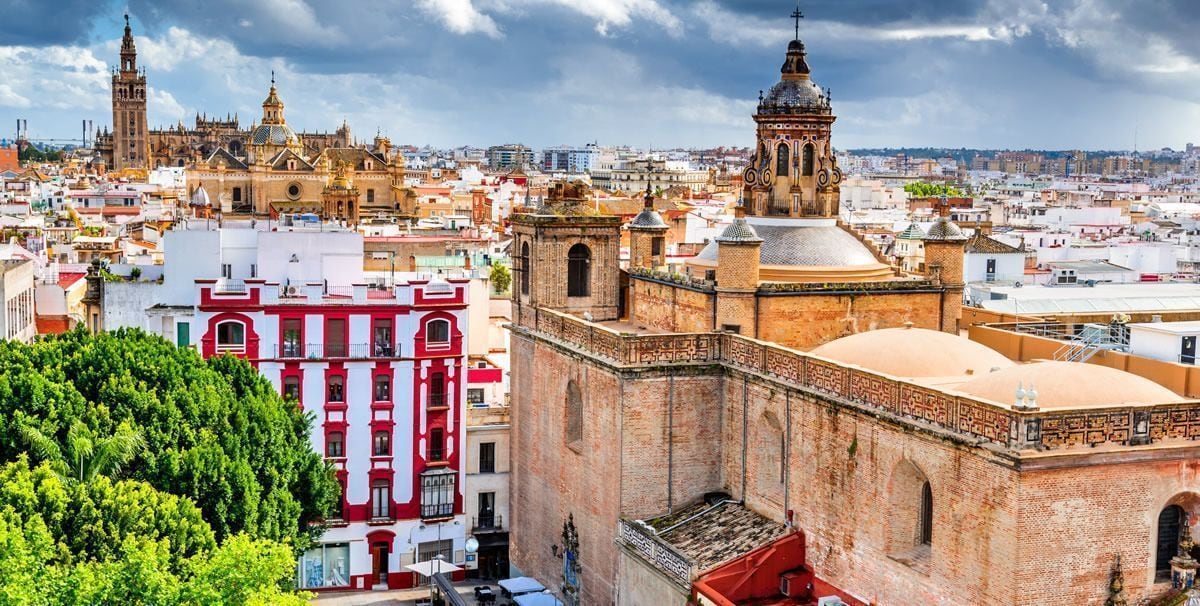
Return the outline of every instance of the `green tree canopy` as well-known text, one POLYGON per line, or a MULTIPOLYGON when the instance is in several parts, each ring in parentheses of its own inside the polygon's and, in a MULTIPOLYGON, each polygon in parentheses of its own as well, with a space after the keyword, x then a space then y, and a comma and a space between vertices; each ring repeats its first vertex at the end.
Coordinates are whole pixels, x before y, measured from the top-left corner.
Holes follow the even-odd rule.
POLYGON ((939 184, 924 182, 911 182, 905 185, 903 189, 913 197, 931 197, 944 195, 950 197, 961 197, 963 194, 959 189, 947 184, 939 184))
MULTIPOLYGON (((161 491, 190 498, 198 506, 218 541, 239 532, 303 546, 314 531, 309 523, 321 519, 336 498, 337 486, 327 465, 309 446, 308 433, 313 419, 287 402, 245 361, 226 357, 203 360, 198 354, 141 331, 124 329, 95 336, 80 329, 30 344, 0 342, 0 461, 14 461, 28 449, 29 437, 42 435, 48 444, 57 444, 64 460, 71 449, 71 433, 90 436, 93 443, 131 431, 145 444, 114 476, 140 480, 161 491)), ((53 451, 33 450, 34 458, 56 465, 53 451)), ((79 472, 77 461, 66 468, 79 472)))
POLYGON ((512 278, 511 273, 508 267, 498 260, 493 262, 491 268, 490 279, 496 293, 503 293, 507 291, 511 285, 512 278))

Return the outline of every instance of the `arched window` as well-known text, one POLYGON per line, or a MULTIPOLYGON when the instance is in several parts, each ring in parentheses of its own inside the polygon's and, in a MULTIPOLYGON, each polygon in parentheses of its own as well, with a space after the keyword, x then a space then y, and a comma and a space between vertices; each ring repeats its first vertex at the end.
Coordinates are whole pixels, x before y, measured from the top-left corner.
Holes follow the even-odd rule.
POLYGON ((565 440, 569 446, 577 447, 582 440, 583 434, 583 404, 581 391, 577 383, 572 379, 567 385, 565 400, 565 440))
POLYGON ((1184 510, 1178 505, 1171 504, 1164 508, 1158 516, 1156 559, 1155 571, 1157 580, 1169 579, 1171 572, 1170 560, 1178 554, 1181 526, 1184 522, 1184 510))
POLYGON ((776 161, 777 159, 776 171, 776 175, 782 177, 788 176, 790 161, 790 154, 788 146, 784 143, 780 143, 777 148, 776 161))
POLYGON ((217 334, 216 347, 217 353, 232 352, 242 352, 245 348, 245 326, 242 322, 228 321, 217 324, 217 334))
POLYGON ((590 295, 590 267, 591 255, 590 250, 585 244, 579 243, 571 247, 568 252, 568 277, 568 297, 585 297, 590 295))
POLYGON ((814 169, 814 160, 815 148, 811 143, 806 145, 803 150, 803 157, 802 176, 812 176, 814 169))
POLYGON ((883 514, 887 555, 891 558, 919 572, 927 574, 932 560, 932 546, 934 515, 934 506, 932 486, 926 474, 910 460, 902 460, 895 466, 888 483, 888 500, 883 514))
POLYGON ((521 294, 528 295, 530 288, 530 275, 531 271, 530 258, 530 250, 528 242, 524 242, 521 247, 520 256, 520 284, 521 294))
POLYGON ((933 502, 931 486, 927 480, 922 486, 921 502, 919 526, 920 545, 931 545, 932 541, 933 513, 933 502))
POLYGON ((443 319, 430 320, 426 325, 426 341, 427 345, 444 345, 449 343, 450 339, 450 326, 448 321, 443 319))

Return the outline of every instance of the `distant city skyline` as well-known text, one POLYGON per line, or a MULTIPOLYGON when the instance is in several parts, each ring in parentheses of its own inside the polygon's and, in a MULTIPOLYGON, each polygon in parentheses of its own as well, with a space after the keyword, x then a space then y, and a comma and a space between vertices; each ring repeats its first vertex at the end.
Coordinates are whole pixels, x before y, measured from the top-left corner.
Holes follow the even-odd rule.
MULTIPOLYGON (((216 0, 199 9, 134 0, 127 2, 23 3, 0 7, 0 74, 0 138, 12 137, 17 118, 27 119, 31 138, 79 138, 81 119, 109 125, 109 68, 115 64, 125 9, 129 8, 142 64, 148 71, 150 127, 192 122, 196 113, 237 114, 245 126, 257 119, 274 69, 289 122, 304 130, 333 130, 346 118, 359 139, 370 139, 378 128, 396 143, 445 147, 521 142, 536 148, 588 142, 656 148, 746 146, 753 142, 752 114, 759 90, 774 85, 793 26, 788 1, 544 0, 426 0, 386 3, 286 0, 256 3, 216 0)), ((1046 149, 1182 149, 1200 130, 1200 44, 1191 33, 1200 22, 1200 7, 1184 1, 1083 0, 1046 5, 1030 0, 926 0, 903 3, 829 0, 803 3, 800 28, 816 83, 832 89, 837 148, 916 147, 1046 149)))

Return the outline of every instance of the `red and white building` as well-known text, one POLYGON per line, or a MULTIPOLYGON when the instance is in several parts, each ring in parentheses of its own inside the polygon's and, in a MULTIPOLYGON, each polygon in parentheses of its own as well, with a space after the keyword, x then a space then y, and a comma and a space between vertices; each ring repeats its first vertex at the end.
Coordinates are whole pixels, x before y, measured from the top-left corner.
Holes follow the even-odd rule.
POLYGON ((209 356, 229 354, 245 358, 282 392, 315 416, 311 443, 333 465, 342 488, 340 509, 315 548, 303 555, 298 566, 299 586, 306 589, 405 588, 422 581, 404 566, 441 555, 449 562, 464 566, 468 518, 463 514, 469 279, 397 274, 392 288, 370 288, 363 279, 361 235, 345 231, 223 230, 169 232, 165 282, 137 295, 123 294, 126 307, 147 309, 143 326, 209 356), (180 288, 184 280, 194 283, 189 293, 180 288))

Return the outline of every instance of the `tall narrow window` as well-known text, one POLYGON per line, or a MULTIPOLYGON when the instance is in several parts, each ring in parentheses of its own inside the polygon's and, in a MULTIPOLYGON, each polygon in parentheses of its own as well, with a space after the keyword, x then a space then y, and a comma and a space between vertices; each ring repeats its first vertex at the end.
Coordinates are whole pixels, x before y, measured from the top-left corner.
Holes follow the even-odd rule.
POLYGON ((330 318, 326 320, 325 333, 325 357, 344 357, 346 354, 346 320, 342 318, 330 318))
POLYGON ((376 356, 387 357, 391 356, 393 351, 392 334, 392 320, 390 319, 375 319, 373 323, 373 332, 374 352, 376 356))
POLYGON ((530 276, 531 268, 529 243, 522 243, 520 255, 520 283, 521 294, 528 295, 530 290, 530 276))
POLYGON ((283 379, 283 394, 284 398, 298 400, 300 395, 299 386, 299 378, 294 376, 290 376, 283 379))
POLYGON ((804 146, 803 151, 802 176, 812 176, 814 169, 814 160, 815 148, 811 143, 804 146))
POLYGON ((479 444, 479 473, 495 473, 495 442, 483 442, 479 444))
POLYGON ((379 375, 375 377, 374 386, 374 400, 381 402, 388 402, 391 400, 390 391, 390 378, 385 375, 379 375))
POLYGON ((390 443, 390 433, 385 430, 381 430, 374 433, 373 446, 373 452, 375 456, 386 456, 391 454, 390 443))
POLYGON ((776 158, 777 162, 776 169, 776 175, 782 177, 789 176, 790 158, 789 147, 784 143, 780 143, 777 147, 777 151, 776 158))
POLYGON ((920 517, 920 544, 927 545, 931 545, 932 539, 933 511, 933 501, 930 483, 926 481, 922 486, 920 517))
POLYGON ((282 329, 281 352, 281 357, 289 358, 302 356, 302 342, 301 319, 284 319, 282 329))
POLYGON ((572 379, 567 386, 565 402, 565 439, 568 445, 576 445, 583 440, 583 407, 582 396, 579 385, 572 379))
POLYGON ((447 402, 445 390, 445 375, 440 372, 435 372, 430 376, 429 399, 429 406, 438 407, 445 406, 447 402))
POLYGON ((1155 572, 1157 580, 1169 579, 1171 574, 1171 567, 1170 560, 1178 555, 1181 526, 1184 521, 1184 513, 1181 507, 1177 505, 1169 505, 1160 512, 1158 519, 1155 572))
POLYGON ((373 518, 384 519, 391 517, 390 488, 390 482, 387 480, 375 480, 372 482, 371 497, 372 508, 371 513, 373 518))
POLYGON ((330 432, 327 437, 326 444, 326 457, 336 458, 344 456, 344 438, 342 432, 330 432))
POLYGON ((328 384, 328 402, 344 402, 344 378, 339 375, 334 375, 329 377, 328 384))
POLYGON ((430 461, 442 461, 444 458, 444 431, 440 428, 434 428, 430 430, 429 449, 428 453, 430 461))
POLYGON ((586 245, 579 243, 571 247, 568 252, 568 276, 568 297, 585 297, 590 295, 590 267, 591 255, 590 250, 586 245))
POLYGON ((242 202, 242 189, 239 187, 233 187, 232 190, 232 202, 242 202))
POLYGON ((366 193, 366 203, 371 204, 375 202, 375 189, 368 189, 366 193))

